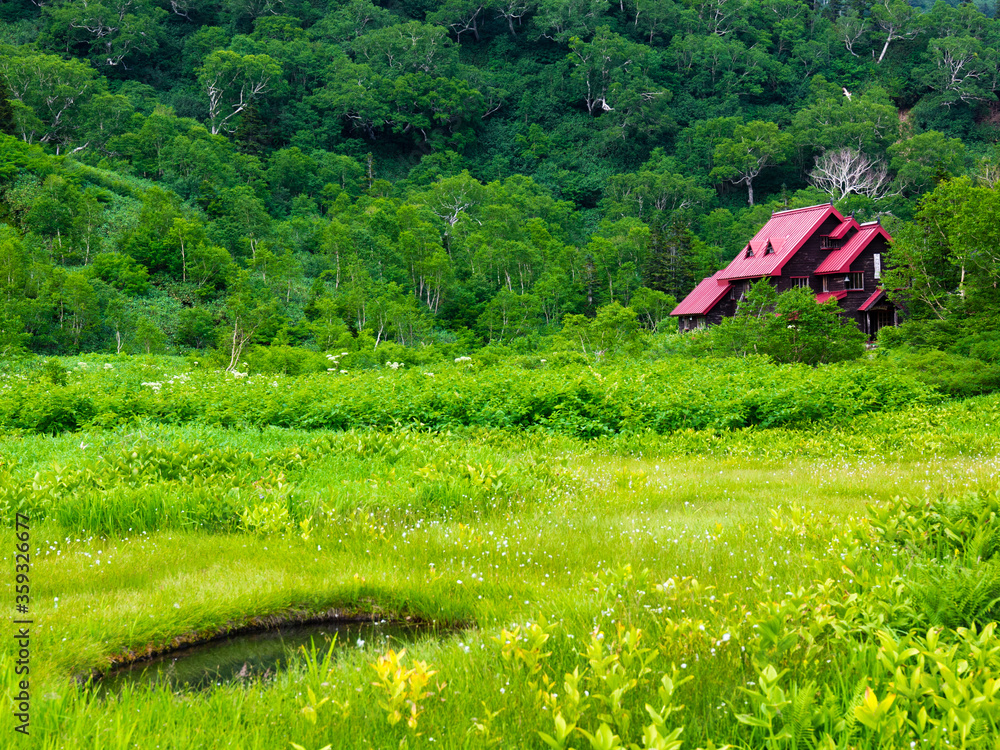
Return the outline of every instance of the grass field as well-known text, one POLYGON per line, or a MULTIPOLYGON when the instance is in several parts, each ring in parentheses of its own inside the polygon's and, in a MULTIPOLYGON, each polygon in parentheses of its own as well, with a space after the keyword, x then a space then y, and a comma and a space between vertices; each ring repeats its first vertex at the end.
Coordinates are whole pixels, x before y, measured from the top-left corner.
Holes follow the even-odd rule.
MULTIPOLYGON (((917 402, 892 411, 794 428, 641 432, 586 439, 548 430, 477 427, 326 430, 243 429, 137 420, 120 427, 89 426, 51 436, 13 429, 0 439, 0 506, 8 519, 20 508, 31 520, 31 736, 14 735, 10 710, 3 731, 25 747, 320 748, 472 747, 807 748, 1000 747, 1000 647, 992 632, 1000 595, 996 425, 1000 398, 986 397, 958 403, 917 402), (366 648, 308 655, 272 680, 180 693, 140 688, 101 698, 72 678, 125 660, 251 622, 330 609, 432 623, 441 633, 394 654, 366 648)), ((16 647, 8 637, 0 652, 9 697, 15 684, 16 647)), ((2 537, 5 570, 14 571, 15 531, 7 527, 2 537)))

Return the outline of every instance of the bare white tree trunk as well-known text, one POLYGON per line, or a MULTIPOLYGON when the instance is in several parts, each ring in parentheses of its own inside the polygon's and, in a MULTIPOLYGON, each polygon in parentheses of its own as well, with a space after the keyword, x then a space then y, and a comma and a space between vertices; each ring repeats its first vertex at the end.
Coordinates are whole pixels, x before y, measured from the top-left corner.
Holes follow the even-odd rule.
POLYGON ((877 201, 889 195, 890 181, 886 166, 878 160, 873 160, 863 153, 853 148, 843 148, 835 151, 827 151, 817 158, 815 167, 809 178, 810 184, 826 192, 834 201, 838 201, 851 194, 863 195, 877 201))

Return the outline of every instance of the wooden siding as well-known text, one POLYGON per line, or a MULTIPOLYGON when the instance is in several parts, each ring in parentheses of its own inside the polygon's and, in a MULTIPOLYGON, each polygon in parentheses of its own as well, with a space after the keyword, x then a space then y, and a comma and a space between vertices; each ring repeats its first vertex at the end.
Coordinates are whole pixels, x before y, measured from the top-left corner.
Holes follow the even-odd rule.
MULTIPOLYGON (((849 290, 847 296, 841 303, 844 313, 857 319, 857 314, 860 307, 876 289, 880 282, 875 279, 874 272, 874 253, 881 253, 884 259, 886 248, 886 244, 883 237, 877 235, 860 255, 851 263, 850 272, 861 272, 863 276, 864 290, 849 290)), ((840 284, 839 288, 843 288, 843 282, 844 274, 834 274, 834 279, 839 279, 840 284)))

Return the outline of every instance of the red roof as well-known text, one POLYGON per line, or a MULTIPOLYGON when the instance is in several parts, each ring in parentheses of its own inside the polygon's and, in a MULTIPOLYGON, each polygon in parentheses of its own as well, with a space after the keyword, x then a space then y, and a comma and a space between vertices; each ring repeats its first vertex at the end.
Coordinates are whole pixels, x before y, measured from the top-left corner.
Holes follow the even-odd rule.
POLYGON ((859 231, 855 234, 839 249, 832 251, 816 269, 815 274, 847 273, 851 264, 877 235, 882 235, 888 243, 892 238, 878 223, 859 224, 859 231))
POLYGON ((719 278, 721 272, 717 272, 714 276, 703 279, 682 302, 675 307, 671 313, 672 316, 689 315, 706 315, 727 293, 732 285, 726 280, 719 278))
POLYGON ((745 279, 781 275, 781 268, 831 214, 843 223, 844 217, 830 204, 815 206, 774 213, 771 218, 729 265, 714 277, 722 279, 745 279))
POLYGON ((866 311, 880 299, 884 294, 884 289, 879 288, 859 307, 859 311, 866 311))
POLYGON ((859 225, 852 216, 846 219, 828 235, 832 239, 842 239, 850 228, 858 229, 859 225))
POLYGON ((838 300, 838 301, 845 298, 847 294, 847 290, 839 290, 841 291, 828 292, 824 292, 816 295, 816 302, 819 304, 823 304, 832 298, 838 300))

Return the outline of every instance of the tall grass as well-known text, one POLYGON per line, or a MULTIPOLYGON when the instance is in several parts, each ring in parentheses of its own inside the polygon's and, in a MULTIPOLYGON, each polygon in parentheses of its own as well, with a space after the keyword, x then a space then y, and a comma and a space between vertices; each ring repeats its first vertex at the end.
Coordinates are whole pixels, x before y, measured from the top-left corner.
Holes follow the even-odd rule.
MULTIPOLYGON (((968 532, 992 527, 999 455, 994 440, 998 402, 986 396, 973 402, 908 407, 839 423, 801 428, 639 432, 588 440, 548 430, 241 430, 150 423, 47 437, 21 433, 0 437, 0 504, 32 514, 32 743, 39 747, 307 747, 549 747, 542 734, 567 747, 586 748, 605 742, 645 746, 834 747, 995 746, 1000 710, 988 679, 1000 669, 1000 653, 989 625, 991 601, 970 589, 968 608, 929 598, 936 578, 918 578, 920 570, 951 570, 955 584, 981 579, 995 552, 994 536, 968 532), (410 645, 402 657, 365 649, 303 656, 273 680, 186 694, 138 687, 101 699, 72 678, 226 629, 331 609, 420 619, 447 627, 439 638, 410 645), (404 719, 392 724, 393 694, 385 685, 402 688, 404 719), (918 658, 927 684, 906 690, 918 658), (382 681, 379 658, 399 661, 382 681)), ((14 653, 8 639, 0 649, 0 667, 9 678, 14 653)), ((13 564, 11 531, 0 537, 7 569, 13 564)))

